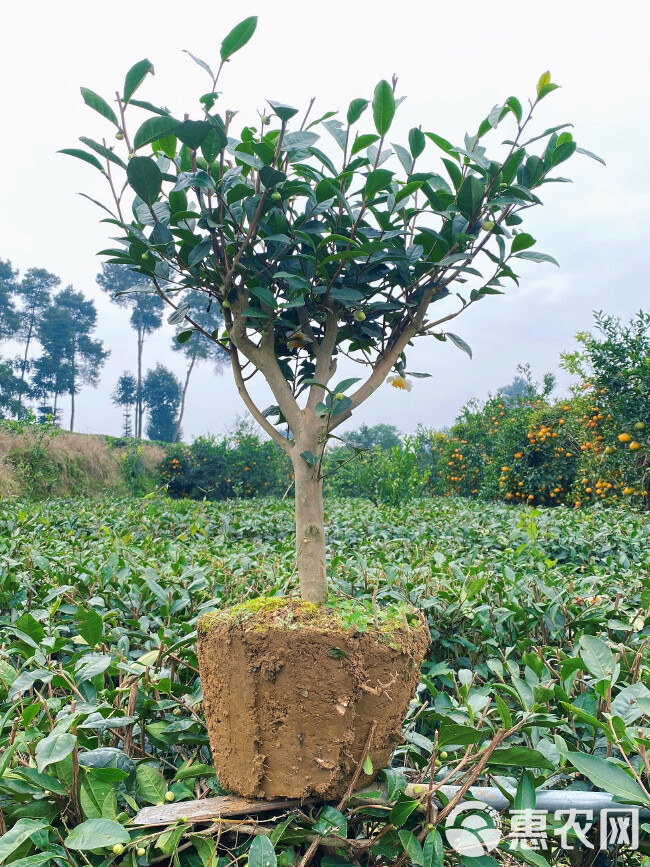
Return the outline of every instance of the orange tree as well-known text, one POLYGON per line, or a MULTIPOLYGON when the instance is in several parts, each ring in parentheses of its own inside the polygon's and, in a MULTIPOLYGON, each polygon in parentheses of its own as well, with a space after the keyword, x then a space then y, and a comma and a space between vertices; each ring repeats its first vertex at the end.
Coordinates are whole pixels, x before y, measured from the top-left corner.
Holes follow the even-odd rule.
POLYGON ((396 388, 411 389, 406 353, 415 338, 432 336, 471 351, 459 337, 445 330, 446 323, 488 296, 502 293, 504 281, 519 279, 514 269, 520 260, 546 262, 554 259, 531 249, 536 240, 522 229, 523 215, 540 202, 540 190, 578 149, 565 124, 529 136, 529 126, 539 102, 556 88, 547 72, 540 77, 535 97, 525 109, 515 96, 494 107, 458 147, 424 125, 412 127, 404 144, 388 143, 397 104, 396 79, 379 81, 371 98, 354 98, 340 120, 331 111, 311 121, 311 104, 301 118, 297 108, 271 100, 254 125, 237 126, 235 110, 221 109, 220 77, 232 55, 250 40, 257 20, 248 17, 223 39, 217 71, 195 58, 209 77, 210 87, 198 100, 199 117, 179 117, 134 96, 153 69, 147 59, 130 68, 114 107, 90 89, 82 88, 83 99, 113 128, 117 141, 112 147, 89 138, 66 152, 91 164, 105 176, 113 199, 107 221, 119 236, 107 260, 149 277, 152 290, 171 308, 171 323, 187 323, 178 340, 214 340, 225 348, 239 394, 252 416, 291 459, 295 476, 297 562, 301 594, 307 601, 322 602, 327 594, 321 458, 331 433, 387 380, 396 388), (224 331, 207 327, 184 299, 198 292, 224 324, 224 331), (250 378, 258 373, 266 382, 274 402, 264 410, 249 391, 250 378), (337 363, 359 364, 360 375, 336 379, 337 363), (507 139, 487 151, 488 134, 508 125, 507 139), (321 131, 332 135, 338 151, 333 157, 319 143, 321 131), (440 165, 427 148, 442 157, 440 165))
POLYGON ((624 324, 618 318, 596 313, 597 333, 583 332, 576 336, 581 347, 573 353, 563 353, 562 362, 566 369, 580 377, 580 382, 575 389, 581 410, 578 420, 582 427, 583 473, 578 490, 596 499, 620 498, 641 503, 650 509, 650 456, 650 315, 641 311, 628 323, 624 324))

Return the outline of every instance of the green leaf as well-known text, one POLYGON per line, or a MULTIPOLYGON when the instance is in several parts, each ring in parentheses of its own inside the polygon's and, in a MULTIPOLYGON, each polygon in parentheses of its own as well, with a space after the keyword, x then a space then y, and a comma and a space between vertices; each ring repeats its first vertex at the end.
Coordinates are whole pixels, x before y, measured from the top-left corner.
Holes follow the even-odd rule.
POLYGON ((373 117, 376 129, 380 136, 384 137, 390 128, 395 112, 395 100, 391 85, 385 80, 381 80, 377 85, 374 92, 372 104, 373 117))
POLYGON ((468 355, 471 360, 472 356, 472 351, 470 346, 461 338, 457 335, 446 331, 445 336, 448 338, 460 349, 468 355))
POLYGON ((189 340, 193 335, 196 332, 192 329, 180 332, 176 337, 176 341, 180 344, 183 344, 189 341, 189 340))
POLYGON ((189 55, 194 61, 196 63, 208 73, 213 80, 215 76, 213 72, 209 65, 204 61, 197 57, 186 49, 182 50, 189 55))
POLYGON ((423 867, 442 867, 444 858, 444 847, 440 833, 435 828, 430 831, 425 840, 423 848, 423 867))
POLYGON ((512 243, 511 250, 513 254, 533 246, 536 242, 534 238, 528 233, 520 233, 515 236, 512 243))
POLYGON ((55 729, 47 737, 40 740, 36 746, 35 755, 37 766, 37 770, 41 773, 51 764, 61 761, 73 751, 77 743, 76 736, 70 733, 63 732, 59 732, 55 729))
POLYGON ((412 831, 404 830, 399 830, 398 835, 401 843, 411 863, 418 865, 418 867, 424 867, 424 855, 422 847, 418 839, 412 831))
POLYGON ((287 176, 282 172, 275 169, 268 165, 264 165, 259 171, 259 176, 261 181, 267 189, 277 186, 287 180, 287 176))
POLYGON ((615 796, 639 804, 646 804, 650 802, 640 785, 621 768, 599 757, 582 753, 567 751, 566 756, 568 760, 578 771, 589 779, 594 785, 615 796))
POLYGON ((402 826, 413 812, 419 805, 419 801, 408 797, 401 792, 390 812, 389 817, 389 821, 397 828, 402 826))
POLYGON ((255 31, 257 23, 257 16, 252 16, 247 18, 234 27, 224 39, 221 45, 220 55, 222 63, 227 61, 232 55, 243 47, 251 38, 255 31))
MULTIPOLYGON (((312 467, 316 466, 318 460, 314 454, 310 451, 304 451, 299 455, 312 467)), ((329 409, 325 408, 327 409, 327 414, 329 414, 329 409)))
POLYGON ((600 157, 594 153, 588 150, 579 147, 578 146, 574 152, 587 156, 592 159, 600 163, 605 166, 606 164, 605 160, 600 157))
POLYGON ((140 87, 149 72, 153 75, 153 64, 147 59, 143 59, 135 64, 128 72, 125 79, 123 97, 124 105, 127 105, 135 92, 140 87))
POLYGON ((390 185, 393 177, 393 172, 385 169, 376 169, 368 174, 365 187, 365 196, 368 198, 372 198, 380 191, 390 185))
POLYGON ((285 123, 298 113, 298 109, 270 100, 266 100, 272 108, 277 116, 285 123))
POLYGON ((227 144, 227 137, 224 131, 219 127, 212 127, 201 143, 201 152, 203 156, 208 163, 212 164, 227 144))
POLYGON ((117 165, 124 170, 127 167, 123 160, 119 157, 109 148, 87 137, 82 136, 80 139, 85 145, 109 161, 117 165))
POLYGON ((352 100, 348 108, 346 121, 351 126, 358 120, 369 104, 368 100, 361 98, 352 100))
POLYGON ((152 804, 156 804, 164 800, 168 787, 165 779, 162 775, 156 768, 149 764, 140 764, 137 769, 136 774, 136 780, 140 796, 145 800, 152 804))
POLYGON ((354 141, 350 153, 351 157, 372 144, 379 140, 379 136, 375 134, 366 134, 358 136, 354 141))
POLYGON ((331 834, 335 834, 342 837, 346 837, 347 833, 347 820, 339 811, 330 806, 325 806, 321 811, 319 818, 313 827, 313 831, 324 836, 331 834))
POLYGON ((102 673, 108 668, 112 661, 112 657, 107 654, 87 654, 79 661, 75 677, 77 684, 80 684, 102 673))
POLYGON ((352 402, 350 398, 345 396, 340 400, 334 402, 332 412, 332 417, 337 416, 342 414, 349 410, 352 405, 352 402))
POLYGON ((480 742, 483 738, 483 734, 471 726, 464 725, 445 720, 442 721, 439 731, 438 746, 442 748, 452 744, 455 745, 466 745, 480 742))
POLYGON ((185 120, 175 128, 174 133, 180 141, 193 151, 197 151, 208 135, 214 128, 206 121, 185 120))
POLYGON ((46 851, 15 860, 11 862, 11 867, 42 867, 58 857, 58 853, 53 851, 46 851))
POLYGON ((580 639, 580 655, 584 662, 590 674, 598 679, 606 679, 612 677, 615 667, 615 658, 608 644, 604 641, 594 636, 583 634, 580 639))
POLYGON ((454 151, 454 146, 446 139, 432 132, 428 132, 424 134, 437 145, 441 149, 458 162, 460 158, 458 153, 454 151))
POLYGON ((8 692, 8 699, 10 700, 18 696, 33 686, 39 680, 45 683, 49 683, 53 677, 53 673, 45 669, 34 669, 34 670, 21 673, 13 682, 8 692))
POLYGON ((337 384, 331 391, 334 393, 344 392, 350 388, 353 385, 360 381, 360 378, 346 378, 337 384))
POLYGON ((92 155, 80 149, 70 148, 58 150, 58 153, 60 153, 72 156, 84 161, 92 165, 98 169, 103 173, 106 173, 101 163, 92 155))
POLYGON ((248 852, 248 867, 277 867, 277 859, 273 845, 269 838, 263 835, 257 835, 253 841, 248 852))
POLYGON ((417 159, 425 149, 426 141, 424 133, 418 128, 412 128, 409 132, 409 146, 413 160, 417 159))
POLYGON ((114 821, 102 818, 88 820, 75 827, 66 838, 65 843, 68 849, 83 851, 105 848, 111 848, 117 844, 128 844, 130 840, 130 835, 121 825, 114 821))
POLYGON ((363 767, 363 772, 368 775, 372 775, 374 770, 373 766, 372 761, 368 754, 364 760, 363 767))
POLYGON ((495 749, 490 757, 488 764, 493 766, 496 765, 504 766, 554 770, 553 764, 544 756, 539 751, 525 747, 517 746, 507 748, 495 749))
POLYGON ((27 818, 21 818, 14 824, 12 828, 0 837, 0 864, 4 862, 12 853, 37 832, 48 827, 47 823, 40 821, 27 818))
POLYGON ((528 260, 540 263, 543 262, 548 262, 554 264, 559 267, 559 264, 555 258, 547 254, 535 252, 523 252, 516 254, 515 258, 528 260))
POLYGON ((100 96, 87 88, 81 87, 80 89, 84 102, 90 107, 106 118, 119 128, 119 124, 115 113, 108 103, 100 96))
POLYGON ((180 768, 177 772, 174 778, 174 781, 179 781, 198 777, 209 776, 214 776, 215 772, 213 767, 205 764, 197 763, 184 768, 180 768))
POLYGON ((539 94, 542 89, 551 82, 551 78, 550 71, 545 71, 540 77, 537 84, 537 93, 539 94))
POLYGON ((485 185, 476 175, 468 175, 462 183, 458 192, 457 199, 457 204, 461 213, 469 220, 477 216, 483 199, 485 194, 485 185))
POLYGON ((128 162, 127 177, 130 185, 139 197, 151 208, 155 202, 162 188, 162 174, 154 160, 148 157, 141 157, 135 156, 128 162))
POLYGON ((518 784, 513 806, 514 809, 519 811, 526 810, 531 810, 535 808, 536 800, 536 791, 530 775, 525 770, 522 774, 518 784))
POLYGON ((139 128, 136 133, 133 142, 133 146, 136 150, 145 145, 164 138, 173 134, 179 125, 177 120, 170 116, 160 117, 157 116, 146 120, 139 128))
POLYGON ((78 632, 90 647, 94 647, 101 639, 103 632, 103 620, 100 614, 94 608, 90 607, 86 608, 80 605, 75 614, 75 620, 78 632))

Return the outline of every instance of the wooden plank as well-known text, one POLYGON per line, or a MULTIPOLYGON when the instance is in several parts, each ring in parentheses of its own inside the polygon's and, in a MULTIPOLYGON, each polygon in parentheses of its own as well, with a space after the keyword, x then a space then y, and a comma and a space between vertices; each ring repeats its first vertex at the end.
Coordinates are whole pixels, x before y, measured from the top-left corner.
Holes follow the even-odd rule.
POLYGON ((268 801, 251 799, 230 795, 147 807, 140 810, 132 820, 133 824, 150 826, 174 824, 179 821, 194 823, 209 822, 216 819, 240 816, 247 816, 299 807, 305 804, 313 803, 320 799, 296 800, 284 800, 268 801))
MULTIPOLYGON (((218 819, 242 816, 253 816, 258 814, 291 809, 322 802, 323 798, 266 801, 228 795, 216 797, 147 807, 140 810, 132 820, 133 824, 150 826, 174 824, 179 821, 194 823, 208 822, 218 819)), ((377 783, 363 788, 353 794, 351 801, 357 803, 386 803, 386 785, 377 783)), ((418 797, 426 792, 427 786, 409 786, 405 792, 412 797, 418 797)))

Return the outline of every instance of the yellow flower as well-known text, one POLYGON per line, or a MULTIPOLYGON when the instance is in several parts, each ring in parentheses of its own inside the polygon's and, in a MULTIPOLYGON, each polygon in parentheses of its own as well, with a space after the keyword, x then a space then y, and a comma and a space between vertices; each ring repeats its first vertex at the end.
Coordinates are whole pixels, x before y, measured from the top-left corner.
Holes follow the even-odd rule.
POLYGON ((403 376, 398 374, 388 377, 387 382, 394 387, 402 390, 411 391, 412 387, 412 382, 408 380, 403 376))

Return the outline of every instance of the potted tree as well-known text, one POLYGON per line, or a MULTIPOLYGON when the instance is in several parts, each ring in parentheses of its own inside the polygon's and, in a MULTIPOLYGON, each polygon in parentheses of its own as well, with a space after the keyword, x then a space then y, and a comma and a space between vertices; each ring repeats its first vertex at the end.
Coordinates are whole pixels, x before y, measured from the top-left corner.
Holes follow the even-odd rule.
POLYGON ((179 117, 134 95, 154 68, 146 59, 131 67, 113 107, 95 92, 82 87, 84 101, 109 121, 120 144, 81 138, 84 149, 65 149, 105 174, 112 198, 105 221, 120 234, 115 247, 102 251, 108 261, 150 278, 150 287, 134 281, 133 292, 154 292, 171 308, 170 323, 186 323, 177 340, 209 340, 218 344, 229 362, 240 395, 251 415, 292 461, 295 478, 296 557, 301 599, 263 600, 206 616, 198 625, 200 663, 206 716, 220 784, 239 794, 267 797, 341 794, 362 758, 367 774, 388 760, 417 680, 427 640, 426 625, 407 607, 380 608, 371 600, 354 609, 349 602, 328 605, 322 461, 327 442, 360 405, 385 384, 408 392, 417 373, 408 371, 406 354, 414 339, 427 336, 450 342, 471 355, 469 346, 445 326, 466 309, 503 290, 504 281, 519 281, 514 269, 517 261, 555 262, 550 256, 534 251, 535 239, 522 230, 522 214, 540 202, 539 188, 553 180, 557 167, 579 150, 566 124, 526 138, 536 106, 557 87, 545 72, 528 107, 512 96, 495 107, 459 148, 425 127, 412 127, 404 145, 390 143, 388 138, 397 105, 396 80, 378 82, 371 99, 354 98, 342 120, 333 111, 313 119, 313 99, 305 112, 272 100, 254 125, 237 128, 235 110, 220 110, 219 77, 232 55, 250 40, 257 20, 248 17, 223 39, 217 71, 192 56, 210 78, 209 90, 199 98, 200 117, 179 117), (253 399, 247 383, 257 374, 265 380, 273 398, 265 409, 253 399), (506 123, 509 137, 489 156, 483 139, 506 123), (211 309, 225 326, 214 330, 205 322, 211 309), (190 307, 189 297, 205 300, 200 317, 190 307), (359 376, 336 371, 357 365, 359 376))

